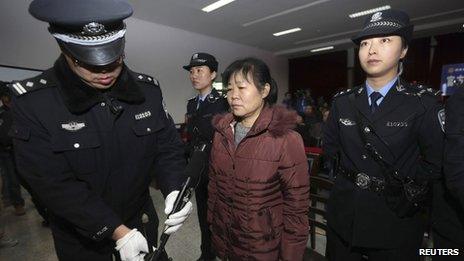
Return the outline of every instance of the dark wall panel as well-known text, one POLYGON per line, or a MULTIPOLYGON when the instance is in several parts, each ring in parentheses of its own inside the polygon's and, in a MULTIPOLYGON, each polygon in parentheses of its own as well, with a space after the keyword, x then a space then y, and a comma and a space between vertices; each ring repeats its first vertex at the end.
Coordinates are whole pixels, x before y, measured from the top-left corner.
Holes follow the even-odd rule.
POLYGON ((330 53, 294 59, 289 60, 289 87, 290 93, 299 89, 311 89, 313 97, 326 96, 328 99, 331 94, 335 93, 335 90, 346 86, 347 80, 347 72, 346 67, 347 55, 347 51, 341 51, 330 53))

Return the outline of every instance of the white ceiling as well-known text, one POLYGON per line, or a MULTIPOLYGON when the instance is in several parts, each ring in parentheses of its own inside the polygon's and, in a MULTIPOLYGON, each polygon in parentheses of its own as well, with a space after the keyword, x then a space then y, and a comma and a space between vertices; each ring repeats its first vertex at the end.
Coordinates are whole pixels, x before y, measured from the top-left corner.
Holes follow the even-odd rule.
POLYGON ((293 56, 308 55, 309 49, 336 44, 336 50, 351 46, 350 38, 362 27, 365 17, 350 19, 348 14, 389 4, 394 8, 408 12, 415 26, 415 36, 424 36, 457 31, 464 32, 464 0, 393 0, 389 1, 377 0, 237 0, 221 8, 209 13, 204 13, 201 9, 217 0, 131 0, 135 11, 134 16, 140 19, 219 38, 256 47, 273 52, 278 55, 293 56), (288 29, 300 26, 303 31, 279 37, 273 37, 273 33, 288 29))

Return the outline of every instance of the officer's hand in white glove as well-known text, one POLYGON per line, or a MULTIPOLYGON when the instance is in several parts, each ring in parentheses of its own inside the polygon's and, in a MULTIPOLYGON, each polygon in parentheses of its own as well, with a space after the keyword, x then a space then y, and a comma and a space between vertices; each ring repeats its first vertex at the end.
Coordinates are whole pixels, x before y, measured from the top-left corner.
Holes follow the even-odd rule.
POLYGON ((145 256, 148 252, 148 246, 147 241, 143 235, 136 229, 133 229, 123 237, 116 241, 116 245, 115 249, 119 252, 122 261, 143 261, 145 256))
POLYGON ((176 190, 174 191, 173 191, 166 197, 165 202, 165 214, 169 216, 165 223, 168 227, 164 232, 164 233, 169 234, 171 234, 177 231, 182 225, 184 221, 185 221, 192 211, 192 204, 190 201, 186 203, 186 205, 179 211, 170 215, 169 215, 173 209, 173 206, 177 197, 180 191, 176 190))

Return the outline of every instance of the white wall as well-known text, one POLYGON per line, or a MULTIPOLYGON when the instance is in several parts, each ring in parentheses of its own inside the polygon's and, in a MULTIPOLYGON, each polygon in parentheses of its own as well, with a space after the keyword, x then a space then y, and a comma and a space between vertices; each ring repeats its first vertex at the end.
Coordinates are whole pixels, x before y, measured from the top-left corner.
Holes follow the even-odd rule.
MULTIPOLYGON (((181 66, 187 64, 193 52, 207 52, 215 55, 219 62, 219 72, 223 71, 227 65, 237 58, 252 56, 263 59, 271 68, 271 72, 279 86, 279 101, 288 88, 288 59, 275 56, 270 52, 251 47, 162 25, 152 23, 130 17, 127 21, 126 63, 134 70, 145 73, 153 76, 159 80, 168 109, 176 122, 183 122, 187 99, 195 95, 188 79, 188 74, 181 66)), ((29 15, 27 11, 29 1, 16 1, 10 0, 0 2, 0 30, 1 34, 0 45, 0 64, 14 66, 41 69, 45 69, 51 66, 59 53, 57 44, 47 30, 47 24, 36 20, 29 15)))

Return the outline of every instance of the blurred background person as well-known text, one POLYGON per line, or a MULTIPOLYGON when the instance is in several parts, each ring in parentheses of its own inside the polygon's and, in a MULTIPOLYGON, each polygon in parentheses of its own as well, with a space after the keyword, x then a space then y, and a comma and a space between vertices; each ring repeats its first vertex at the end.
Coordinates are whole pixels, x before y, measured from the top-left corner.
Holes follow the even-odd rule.
MULTIPOLYGON (((213 55, 206 53, 196 53, 191 56, 190 63, 182 67, 189 72, 189 77, 193 88, 199 93, 194 97, 189 99, 187 104, 186 125, 188 141, 187 146, 188 154, 193 153, 194 148, 206 144, 206 151, 209 155, 214 131, 211 121, 214 115, 227 112, 229 106, 226 99, 220 95, 218 91, 212 87, 217 75, 218 63, 216 59, 213 55)), ((205 168, 204 173, 201 173, 200 181, 195 190, 196 205, 201 234, 201 255, 198 261, 215 260, 215 254, 211 244, 211 233, 207 224, 208 174, 208 168, 205 168)))
POLYGON ((20 182, 14 162, 12 138, 8 134, 12 126, 13 121, 10 109, 11 105, 11 97, 5 82, 1 82, 0 91, 0 97, 2 104, 0 115, 0 166, 3 179, 3 185, 2 192, 4 204, 5 206, 12 205, 14 208, 14 215, 20 216, 25 214, 25 202, 22 196, 20 182))

